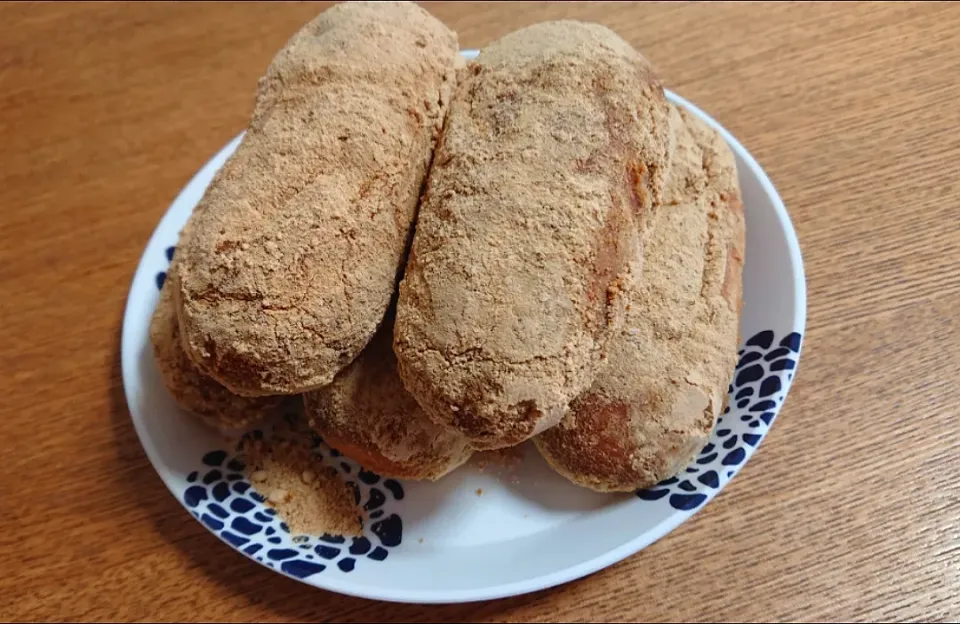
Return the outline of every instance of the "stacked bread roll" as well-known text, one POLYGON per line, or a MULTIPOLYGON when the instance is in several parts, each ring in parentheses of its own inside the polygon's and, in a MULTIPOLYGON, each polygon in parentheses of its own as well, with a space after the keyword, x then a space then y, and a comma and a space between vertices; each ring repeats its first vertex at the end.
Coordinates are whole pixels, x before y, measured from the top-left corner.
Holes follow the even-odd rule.
POLYGON ((733 156, 716 132, 666 101, 662 85, 646 60, 615 33, 599 25, 565 21, 536 24, 494 41, 471 63, 461 61, 455 34, 412 2, 338 4, 309 23, 278 53, 259 86, 253 117, 239 148, 216 176, 184 229, 150 334, 164 382, 181 405, 214 426, 243 426, 269 416, 293 397, 303 396, 307 422, 339 449, 385 477, 436 480, 467 461, 473 451, 509 447, 532 439, 552 467, 571 481, 601 491, 625 491, 648 486, 677 472, 703 446, 717 416, 736 357, 744 248, 744 223, 733 156))

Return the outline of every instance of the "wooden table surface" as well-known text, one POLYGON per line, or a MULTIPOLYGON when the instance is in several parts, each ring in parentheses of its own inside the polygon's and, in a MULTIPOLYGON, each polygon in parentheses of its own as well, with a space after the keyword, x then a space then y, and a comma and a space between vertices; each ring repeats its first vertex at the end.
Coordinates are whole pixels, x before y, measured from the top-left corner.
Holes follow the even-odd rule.
POLYGON ((960 3, 806 4, 432 4, 427 8, 459 32, 462 47, 479 47, 514 28, 544 19, 573 17, 604 22, 642 50, 660 70, 667 85, 713 114, 751 150, 779 188, 798 230, 808 278, 809 318, 800 372, 785 409, 754 459, 723 493, 689 522, 642 553, 584 580, 516 599, 442 607, 390 605, 313 590, 246 561, 191 519, 168 493, 138 445, 121 388, 119 337, 125 297, 143 247, 166 207, 196 170, 246 124, 257 78, 288 37, 323 6, 308 4, 0 4, 0 389, 0 619, 424 620, 697 620, 960 620, 960 409, 954 394, 960 384, 960 27, 960 3))

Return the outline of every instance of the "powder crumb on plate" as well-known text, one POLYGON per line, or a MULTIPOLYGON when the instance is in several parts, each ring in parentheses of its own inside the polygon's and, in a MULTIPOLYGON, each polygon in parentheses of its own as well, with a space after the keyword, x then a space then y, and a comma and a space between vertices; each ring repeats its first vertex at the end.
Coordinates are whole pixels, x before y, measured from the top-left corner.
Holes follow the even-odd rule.
POLYGON ((523 444, 515 446, 489 451, 476 452, 474 462, 479 472, 484 473, 488 467, 509 471, 516 469, 522 462, 524 451, 523 444))
POLYGON ((479 496, 480 496, 484 493, 483 492, 482 488, 478 488, 476 491, 476 495, 479 496))
POLYGON ((516 446, 499 449, 491 452, 496 456, 498 462, 505 467, 511 468, 515 468, 522 462, 524 453, 524 445, 516 445, 516 446))
POLYGON ((271 440, 245 440, 242 449, 246 462, 246 475, 257 491, 267 499, 267 504, 275 508, 288 526, 292 534, 358 536, 362 535, 362 524, 352 491, 334 469, 323 465, 311 450, 311 438, 309 433, 279 427, 271 440))

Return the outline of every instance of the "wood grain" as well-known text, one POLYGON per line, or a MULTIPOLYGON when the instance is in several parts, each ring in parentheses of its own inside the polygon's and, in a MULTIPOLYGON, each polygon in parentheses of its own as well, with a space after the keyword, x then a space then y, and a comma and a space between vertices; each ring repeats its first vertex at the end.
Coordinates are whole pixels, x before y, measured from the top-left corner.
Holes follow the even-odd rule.
POLYGON ((120 386, 119 336, 124 300, 141 251, 161 215, 192 173, 246 124, 257 78, 289 35, 322 8, 311 3, 0 4, 0 344, 2 351, 0 422, 0 619, 301 621, 306 620, 443 621, 457 617, 474 621, 797 620, 959 620, 960 616, 960 410, 955 396, 960 380, 960 173, 960 3, 505 4, 439 3, 427 7, 460 33, 463 47, 477 47, 519 26, 562 16, 606 22, 646 53, 671 87, 716 116, 756 155, 780 190, 798 229, 809 280, 809 323, 800 371, 786 408, 754 459, 722 495, 668 537, 619 565, 560 588, 510 600, 444 607, 389 605, 314 591, 250 563, 223 545, 185 514, 154 473, 137 443, 120 386))

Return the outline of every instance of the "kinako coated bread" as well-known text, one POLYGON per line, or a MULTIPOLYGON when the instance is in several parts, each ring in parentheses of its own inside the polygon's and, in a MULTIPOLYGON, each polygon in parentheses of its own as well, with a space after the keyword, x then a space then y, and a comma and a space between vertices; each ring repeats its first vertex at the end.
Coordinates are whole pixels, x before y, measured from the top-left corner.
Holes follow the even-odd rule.
POLYGON ((381 329, 360 355, 327 386, 304 395, 305 419, 332 446, 358 462, 366 469, 385 477, 436 480, 463 464, 471 457, 473 451, 459 433, 441 428, 426 416, 413 397, 406 392, 399 377, 391 344, 393 328, 392 320, 387 320, 381 329))
MULTIPOLYGON (((181 408, 199 417, 208 427, 227 432, 232 432, 281 415, 286 410, 296 408, 297 397, 285 396, 242 397, 234 394, 217 382, 202 373, 186 355, 182 347, 170 284, 169 276, 161 290, 158 302, 151 320, 149 334, 156 366, 166 388, 181 408)), ((167 274, 176 272, 177 263, 175 259, 167 274)))
POLYGON ((252 119, 239 147, 215 177, 181 235, 178 253, 183 263, 174 287, 183 344, 189 356, 204 372, 239 395, 297 394, 326 384, 363 349, 377 329, 393 297, 409 241, 420 192, 444 118, 460 58, 455 34, 417 5, 403 2, 351 2, 334 6, 303 27, 276 56, 259 85, 252 119))
POLYGON ((410 258, 400 287, 394 344, 404 385, 436 423, 462 432, 476 449, 494 449, 517 444, 558 423, 572 400, 589 387, 598 372, 610 337, 617 334, 622 323, 625 289, 640 258, 639 239, 661 198, 669 157, 669 111, 661 85, 644 58, 609 29, 596 24, 562 21, 532 25, 495 41, 461 72, 421 205, 410 258))
POLYGON ((673 114, 678 137, 665 201, 646 240, 642 280, 630 296, 630 306, 622 333, 612 346, 607 364, 593 386, 571 406, 570 412, 558 426, 541 434, 533 442, 554 470, 573 482, 600 491, 627 491, 649 487, 680 472, 706 444, 722 405, 737 358, 739 316, 742 305, 742 272, 745 250, 745 226, 734 156, 720 135, 692 114, 677 108, 673 114))

